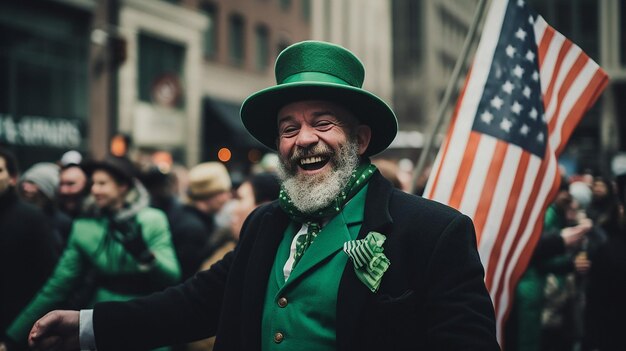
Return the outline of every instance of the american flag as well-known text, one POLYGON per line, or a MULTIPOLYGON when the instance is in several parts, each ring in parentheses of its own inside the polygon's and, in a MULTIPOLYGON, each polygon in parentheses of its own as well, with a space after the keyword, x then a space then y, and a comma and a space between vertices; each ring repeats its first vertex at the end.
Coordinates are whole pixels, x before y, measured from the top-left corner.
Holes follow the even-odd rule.
POLYGON ((560 180, 557 158, 577 124, 596 100, 608 83, 608 75, 578 47, 548 25, 543 18, 531 12, 523 0, 511 1, 493 0, 474 61, 455 110, 449 131, 436 159, 424 196, 454 207, 472 218, 476 229, 479 253, 486 272, 485 280, 495 307, 498 338, 502 342, 503 324, 509 313, 516 284, 526 268, 542 230, 544 212, 556 193, 560 180))

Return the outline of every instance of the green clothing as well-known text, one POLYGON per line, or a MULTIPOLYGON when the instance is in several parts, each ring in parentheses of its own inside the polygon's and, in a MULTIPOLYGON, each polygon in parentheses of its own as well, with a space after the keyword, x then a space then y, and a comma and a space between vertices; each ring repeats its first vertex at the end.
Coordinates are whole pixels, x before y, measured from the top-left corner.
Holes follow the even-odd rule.
POLYGON ((285 282, 283 268, 289 257, 291 244, 301 225, 292 221, 286 230, 277 252, 268 283, 262 325, 262 350, 297 350, 301 351, 314 350, 318 351, 336 350, 336 337, 335 330, 337 294, 341 276, 349 257, 342 251, 343 244, 347 241, 356 239, 362 224, 367 185, 349 201, 341 212, 331 219, 318 235, 285 282), (278 332, 282 335, 282 340, 276 338, 278 332))
POLYGON ((137 212, 135 219, 141 226, 143 237, 148 247, 155 257, 154 264, 146 270, 142 268, 120 243, 112 238, 108 231, 109 221, 105 217, 77 219, 74 223, 67 245, 52 275, 34 298, 7 329, 7 335, 13 340, 21 344, 25 342, 33 323, 49 311, 58 307, 72 295, 79 288, 85 274, 91 270, 97 272, 96 287, 89 307, 100 301, 127 300, 147 293, 148 291, 119 290, 126 285, 134 283, 144 290, 156 291, 179 282, 181 273, 172 244, 166 216, 160 210, 144 207, 137 212), (101 285, 104 280, 106 286, 101 285))
MULTIPOLYGON (((531 261, 531 262, 517 284, 514 305, 515 311, 513 315, 516 319, 513 324, 516 325, 516 338, 517 342, 514 350, 521 351, 535 351, 541 349, 542 315, 545 300, 544 293, 547 272, 546 267, 559 258, 558 257, 540 261, 531 261)), ((544 225, 542 235, 560 235, 560 229, 564 228, 565 224, 564 220, 553 205, 547 208, 544 218, 544 225), (551 234, 557 232, 559 234, 551 234)))

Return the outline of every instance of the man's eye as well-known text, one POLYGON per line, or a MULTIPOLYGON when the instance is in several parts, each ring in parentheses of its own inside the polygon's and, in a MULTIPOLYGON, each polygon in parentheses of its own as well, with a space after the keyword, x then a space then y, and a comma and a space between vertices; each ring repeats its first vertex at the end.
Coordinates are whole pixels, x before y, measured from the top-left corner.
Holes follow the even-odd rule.
POLYGON ((299 130, 295 127, 286 127, 282 129, 281 134, 281 135, 286 136, 291 136, 298 132, 296 131, 299 130))
POLYGON ((333 126, 334 125, 332 122, 328 121, 321 121, 317 123, 316 123, 315 127, 322 130, 327 129, 333 126))

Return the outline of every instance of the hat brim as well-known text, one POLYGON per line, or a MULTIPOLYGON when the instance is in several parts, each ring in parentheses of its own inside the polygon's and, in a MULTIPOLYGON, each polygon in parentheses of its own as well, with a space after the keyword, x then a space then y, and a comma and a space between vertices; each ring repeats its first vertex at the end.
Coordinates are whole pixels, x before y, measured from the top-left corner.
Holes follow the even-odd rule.
POLYGON ((271 87, 260 91, 247 98, 242 105, 240 113, 243 124, 251 135, 264 145, 273 150, 277 150, 277 115, 279 110, 286 105, 293 102, 307 100, 323 100, 335 102, 350 110, 361 123, 369 126, 372 130, 372 136, 368 147, 365 152, 365 156, 371 156, 381 152, 389 146, 397 134, 398 126, 396 116, 388 105, 375 95, 365 90, 355 87, 331 83, 294 82, 271 87))
POLYGON ((117 178, 129 184, 133 185, 133 176, 128 174, 117 167, 106 161, 86 160, 88 161, 83 162, 80 166, 87 176, 90 178, 96 170, 103 170, 113 175, 117 178))

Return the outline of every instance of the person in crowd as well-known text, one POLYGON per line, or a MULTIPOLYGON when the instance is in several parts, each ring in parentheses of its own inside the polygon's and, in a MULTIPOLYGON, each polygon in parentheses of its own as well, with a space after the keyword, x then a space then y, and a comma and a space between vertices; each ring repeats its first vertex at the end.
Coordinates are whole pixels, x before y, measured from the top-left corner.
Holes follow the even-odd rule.
POLYGON ((618 220, 613 230, 609 231, 608 240, 600 247, 589 273, 586 297, 585 322, 585 339, 583 345, 583 350, 588 351, 595 350, 599 351, 620 350, 626 350, 626 338, 624 338, 624 316, 626 316, 626 271, 626 217, 624 213, 624 207, 626 203, 626 174, 617 177, 616 181, 617 185, 618 220))
MULTIPOLYGON (((530 263, 517 285, 511 314, 507 320, 505 334, 505 345, 504 349, 518 351, 535 351, 542 350, 549 341, 545 340, 544 326, 548 324, 554 327, 559 331, 563 331, 555 320, 562 316, 559 309, 554 304, 548 314, 546 310, 546 286, 549 273, 558 273, 560 277, 551 279, 550 283, 562 288, 566 283, 560 273, 569 272, 574 269, 574 261, 567 252, 578 249, 592 228, 592 222, 586 218, 575 225, 570 222, 576 211, 572 211, 572 197, 569 191, 569 183, 563 178, 554 200, 545 213, 543 232, 534 250, 530 263)), ((566 336, 556 332, 548 337, 561 338, 566 336)), ((588 262, 581 260, 579 263, 581 271, 588 262)))
POLYGON ((59 184, 57 201, 59 205, 59 209, 72 218, 78 217, 83 212, 83 205, 85 200, 89 194, 89 186, 87 176, 79 164, 74 163, 70 163, 61 166, 59 177, 59 184))
POLYGON ((215 350, 400 350, 413 349, 436 350, 498 350, 493 307, 484 282, 484 272, 476 247, 475 231, 468 217, 447 206, 397 190, 370 164, 369 157, 384 151, 397 134, 397 121, 393 112, 381 99, 361 88, 365 72, 361 62, 349 51, 337 45, 316 41, 306 41, 291 45, 278 56, 275 69, 278 84, 255 93, 244 101, 241 111, 243 124, 251 134, 267 147, 278 151, 280 159, 279 174, 282 183, 279 199, 255 209, 244 223, 236 249, 206 271, 200 272, 180 286, 128 302, 108 302, 97 304, 93 310, 51 312, 35 324, 29 338, 31 347, 39 350, 58 345, 63 350, 82 348, 102 351, 143 349, 216 335, 215 350))
POLYGON ((591 202, 586 211, 588 217, 608 235, 617 230, 619 219, 619 202, 617 198, 613 182, 609 178, 599 176, 594 178, 592 185, 592 197, 591 202))
POLYGON ((384 177, 393 184, 394 187, 401 190, 404 190, 398 174, 399 174, 400 170, 398 164, 390 160, 384 159, 376 159, 371 161, 383 176, 384 177))
MULTIPOLYGON (((201 270, 207 270, 214 264, 220 260, 229 252, 234 250, 239 239, 239 235, 245 220, 253 210, 262 205, 277 200, 280 188, 279 181, 275 173, 268 172, 264 172, 257 174, 253 174, 237 188, 233 202, 234 203, 231 215, 230 226, 216 231, 211 238, 212 246, 216 248, 211 256, 205 260, 200 269, 201 270)), ((215 338, 214 337, 190 343, 187 348, 188 351, 209 351, 213 350, 215 338)))
POLYGON ((211 242, 212 235, 216 230, 214 215, 222 209, 231 196, 231 180, 226 168, 221 162, 206 162, 193 167, 189 173, 189 185, 187 193, 189 200, 188 204, 182 204, 174 194, 172 174, 155 173, 154 169, 151 175, 146 175, 155 205, 163 210, 167 215, 172 234, 172 239, 181 268, 183 280, 190 278, 200 269, 202 262, 210 256, 214 248, 211 242))
POLYGON ((7 149, 0 147, 0 342, 6 339, 5 331, 9 324, 27 304, 49 277, 60 255, 58 249, 58 239, 54 234, 52 226, 44 213, 34 205, 24 202, 18 197, 16 187, 18 176, 18 164, 13 154, 7 149))
POLYGON ((6 341, 16 349, 26 346, 28 332, 35 321, 49 311, 60 305, 80 288, 79 284, 86 273, 96 270, 96 285, 89 306, 101 301, 125 300, 159 290, 179 282, 180 271, 172 245, 166 217, 161 211, 148 207, 148 193, 136 179, 133 165, 128 159, 110 156, 83 165, 85 172, 92 178, 91 199, 93 203, 87 216, 75 219, 68 243, 52 275, 30 303, 26 306, 6 329, 6 341))
POLYGON ((23 173, 19 181, 18 186, 19 194, 24 200, 33 204, 43 210, 52 224, 53 229, 58 239, 59 250, 62 250, 66 243, 71 229, 72 221, 70 217, 58 209, 56 197, 59 184, 59 168, 55 163, 42 162, 33 165, 23 173))

